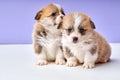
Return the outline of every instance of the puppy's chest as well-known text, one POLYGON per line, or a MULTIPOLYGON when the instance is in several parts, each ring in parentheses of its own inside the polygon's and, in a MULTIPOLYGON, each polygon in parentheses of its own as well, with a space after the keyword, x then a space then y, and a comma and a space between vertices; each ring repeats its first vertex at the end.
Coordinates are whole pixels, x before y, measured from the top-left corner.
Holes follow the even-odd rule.
MULTIPOLYGON (((53 33, 55 34, 48 32, 46 32, 44 36, 44 34, 40 36, 39 35, 38 41, 39 39, 39 44, 44 48, 47 54, 49 60, 54 60, 56 54, 61 44, 60 42, 61 38, 60 33, 53 33)), ((40 34, 42 34, 41 32, 40 34)))
POLYGON ((47 32, 42 33, 44 32, 39 33, 42 35, 40 36, 39 37, 39 42, 43 47, 48 48, 52 48, 56 46, 60 45, 61 35, 60 31, 56 31, 52 32, 46 31, 47 32))
POLYGON ((71 53, 75 56, 77 57, 77 58, 81 63, 84 62, 84 58, 86 54, 86 52, 88 49, 87 50, 88 46, 81 44, 77 45, 74 45, 70 46, 70 44, 68 48, 69 48, 71 53))
POLYGON ((49 40, 53 39, 53 40, 57 39, 61 37, 61 33, 60 32, 56 32, 50 33, 52 32, 46 32, 46 38, 49 40))
POLYGON ((72 54, 76 55, 80 54, 84 54, 85 51, 83 45, 78 45, 80 46, 76 45, 70 46, 71 45, 68 46, 72 54))
POLYGON ((75 44, 67 42, 65 44, 66 48, 67 46, 68 48, 71 52, 72 54, 76 55, 80 54, 84 54, 91 49, 93 44, 89 44, 84 41, 85 42, 81 42, 77 44, 75 44))

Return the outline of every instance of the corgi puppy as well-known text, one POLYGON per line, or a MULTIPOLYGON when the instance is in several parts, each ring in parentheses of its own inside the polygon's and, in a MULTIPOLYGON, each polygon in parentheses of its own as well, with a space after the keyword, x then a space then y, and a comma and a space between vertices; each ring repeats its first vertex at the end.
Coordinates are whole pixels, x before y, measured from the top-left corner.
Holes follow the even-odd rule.
POLYGON ((64 15, 63 21, 61 26, 62 28, 62 39, 61 43, 62 41, 63 51, 64 55, 67 61, 66 65, 71 67, 74 66, 78 65, 78 63, 83 63, 83 68, 85 68, 89 69, 95 67, 95 63, 103 62, 107 62, 110 58, 111 52, 111 48, 109 44, 102 35, 101 35, 97 32, 95 31, 95 27, 96 28, 94 23, 90 18, 90 17, 85 14, 78 12, 72 12, 74 13, 70 13, 65 16, 64 15))
POLYGON ((33 40, 34 50, 37 55, 37 65, 45 65, 49 62, 47 61, 55 61, 56 64, 61 64, 59 65, 65 64, 65 62, 63 54, 61 48, 61 36, 62 36, 61 32, 58 28, 62 20, 64 15, 65 15, 63 9, 60 5, 56 4, 50 4, 38 11, 35 17, 36 22, 34 26, 32 37, 33 40))

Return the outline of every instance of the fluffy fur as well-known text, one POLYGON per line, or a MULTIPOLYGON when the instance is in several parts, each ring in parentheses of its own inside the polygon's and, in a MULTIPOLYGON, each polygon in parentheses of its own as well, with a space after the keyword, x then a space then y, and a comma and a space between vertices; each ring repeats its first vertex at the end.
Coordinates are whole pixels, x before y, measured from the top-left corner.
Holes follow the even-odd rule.
POLYGON ((70 66, 75 66, 79 64, 77 63, 83 63, 83 67, 88 69, 91 68, 95 67, 95 63, 102 62, 107 62, 109 59, 111 54, 111 50, 110 46, 106 40, 97 32, 93 29, 95 29, 95 26, 93 22, 90 18, 90 17, 82 13, 78 12, 75 12, 68 14, 63 18, 62 29, 62 38, 63 52, 65 57, 67 61, 66 65, 72 67, 70 66))
POLYGON ((50 4, 48 5, 40 10, 41 11, 38 11, 35 17, 36 22, 34 26, 33 33, 32 35, 34 48, 35 52, 37 55, 37 64, 40 65, 45 65, 49 62, 47 61, 55 61, 56 64, 64 64, 65 62, 64 57, 62 53, 61 46, 61 32, 58 28, 63 18, 64 14, 64 12, 60 5, 56 4, 50 4))

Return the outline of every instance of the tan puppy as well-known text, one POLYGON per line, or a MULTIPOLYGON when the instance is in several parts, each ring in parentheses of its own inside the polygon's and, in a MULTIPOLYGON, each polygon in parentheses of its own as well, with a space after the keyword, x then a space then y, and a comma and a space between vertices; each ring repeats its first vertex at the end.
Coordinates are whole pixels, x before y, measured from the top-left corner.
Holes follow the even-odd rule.
POLYGON ((36 19, 37 21, 34 26, 32 37, 33 37, 33 42, 35 53, 36 53, 38 58, 37 63, 39 65, 45 65, 49 62, 47 61, 55 61, 57 65, 58 64, 64 64, 65 62, 62 52, 61 47, 61 37, 62 35, 60 30, 58 29, 57 29, 63 18, 64 14, 64 12, 60 5, 56 4, 50 4, 40 10, 36 15, 35 17, 35 21, 36 19))
POLYGON ((79 64, 77 63, 84 63, 83 66, 85 68, 93 68, 95 65, 95 63, 102 62, 107 62, 109 60, 111 53, 111 49, 107 41, 98 33, 94 30, 95 28, 95 26, 91 19, 86 15, 82 13, 76 12, 72 13, 71 13, 67 15, 63 18, 62 29, 62 40, 64 55, 67 61, 66 65, 71 66, 75 66, 79 64))

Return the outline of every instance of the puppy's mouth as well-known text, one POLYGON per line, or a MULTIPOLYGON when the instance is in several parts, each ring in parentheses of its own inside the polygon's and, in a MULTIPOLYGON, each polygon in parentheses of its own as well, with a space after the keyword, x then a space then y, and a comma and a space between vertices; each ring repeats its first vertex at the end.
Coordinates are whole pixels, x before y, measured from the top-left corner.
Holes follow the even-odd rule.
POLYGON ((54 24, 55 26, 61 24, 63 17, 64 16, 58 16, 55 20, 54 24))
POLYGON ((59 29, 61 26, 62 22, 58 23, 60 24, 54 23, 54 26, 57 28, 55 29, 59 29))

